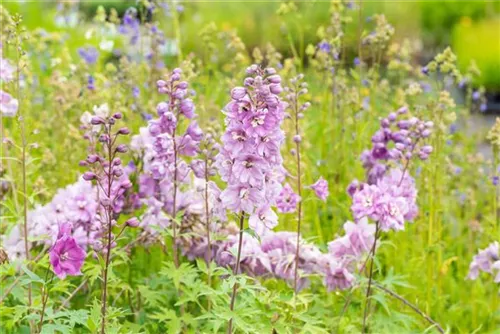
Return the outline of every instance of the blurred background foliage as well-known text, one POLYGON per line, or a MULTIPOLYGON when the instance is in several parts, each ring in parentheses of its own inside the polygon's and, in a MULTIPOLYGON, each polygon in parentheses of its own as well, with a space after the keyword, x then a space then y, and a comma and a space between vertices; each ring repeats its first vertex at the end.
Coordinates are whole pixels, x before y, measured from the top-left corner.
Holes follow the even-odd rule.
MULTIPOLYGON (((489 91, 500 91, 500 1, 393 1, 389 0, 375 1, 362 1, 363 9, 362 15, 368 18, 364 24, 369 24, 369 17, 376 13, 384 13, 396 30, 396 39, 409 38, 422 43, 420 56, 422 64, 427 62, 435 54, 450 45, 457 55, 462 71, 467 67, 471 59, 475 59, 482 74, 477 85, 484 85, 489 91)), ((307 45, 317 43, 317 26, 327 25, 329 20, 329 1, 307 1, 297 2, 298 11, 290 15, 290 24, 284 24, 288 19, 280 20, 276 15, 282 2, 277 1, 200 1, 176 2, 182 9, 179 18, 181 22, 182 49, 202 54, 205 46, 200 40, 200 32, 212 23, 218 31, 236 31, 246 45, 249 53, 256 47, 262 47, 271 42, 284 56, 289 56, 290 50, 289 34, 295 37, 293 41, 299 50, 303 50, 307 45)), ((28 28, 42 27, 47 30, 54 28, 55 22, 47 18, 56 13, 56 2, 33 2, 6 2, 5 6, 11 11, 24 14, 28 28)), ((90 22, 100 4, 107 9, 115 8, 121 16, 131 6, 135 6, 135 1, 101 1, 93 0, 80 2, 80 8, 90 22)), ((165 32, 171 36, 174 34, 172 24, 167 18, 161 25, 165 32)), ((75 45, 81 45, 84 36, 70 36, 75 45)), ((352 36, 351 54, 353 59, 356 46, 356 36, 352 36)))

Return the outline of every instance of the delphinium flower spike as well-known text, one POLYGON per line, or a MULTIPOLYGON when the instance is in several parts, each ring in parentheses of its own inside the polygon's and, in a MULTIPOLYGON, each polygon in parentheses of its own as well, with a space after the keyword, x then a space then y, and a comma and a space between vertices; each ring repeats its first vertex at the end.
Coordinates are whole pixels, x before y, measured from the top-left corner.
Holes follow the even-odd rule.
POLYGON ((200 142, 203 137, 203 133, 195 120, 195 105, 190 97, 191 92, 186 81, 182 81, 182 69, 176 68, 163 80, 158 80, 157 85, 159 93, 167 95, 167 101, 159 103, 157 107, 158 118, 149 122, 149 129, 150 142, 146 147, 146 155, 149 160, 145 166, 145 173, 141 182, 145 187, 141 187, 143 193, 148 194, 149 200, 156 203, 148 209, 147 215, 160 215, 163 210, 170 215, 165 221, 167 225, 171 223, 173 242, 173 255, 175 267, 179 267, 178 246, 178 216, 189 200, 189 194, 181 192, 181 185, 189 182, 190 167, 184 159, 197 156, 200 142), (184 133, 180 134, 180 125, 183 120, 187 120, 188 124, 184 133))
POLYGON ((367 330, 366 323, 370 301, 369 297, 371 288, 373 269, 373 259, 376 249, 377 240, 381 232, 386 232, 392 229, 396 231, 404 229, 405 221, 412 221, 418 213, 416 202, 417 194, 414 181, 409 170, 412 161, 418 159, 423 161, 427 160, 432 151, 432 146, 425 144, 432 132, 433 123, 429 121, 423 121, 416 117, 405 117, 409 112, 407 107, 402 107, 396 112, 391 113, 380 121, 380 128, 372 137, 372 148, 363 152, 361 157, 366 173, 366 183, 360 183, 355 179, 348 188, 348 193, 352 196, 353 202, 351 208, 356 221, 366 218, 373 220, 376 226, 375 237, 370 253, 371 260, 367 293, 367 298, 363 320, 363 331, 367 330))
MULTIPOLYGON (((220 198, 224 207, 234 213, 239 214, 239 234, 237 254, 233 269, 234 275, 239 274, 245 216, 249 215, 249 226, 258 233, 264 233, 278 225, 277 217, 271 208, 277 204, 277 198, 281 190, 281 183, 284 177, 280 147, 284 139, 284 132, 279 128, 284 118, 284 112, 286 105, 278 96, 282 92, 281 78, 273 68, 262 69, 255 64, 247 68, 248 77, 244 81, 244 87, 236 87, 231 92, 232 101, 225 107, 224 112, 226 116, 226 130, 222 138, 222 146, 216 162, 222 180, 227 183, 227 188, 221 193, 220 198)), ((230 305, 231 312, 233 310, 237 291, 237 284, 234 284, 230 305)), ((228 333, 232 332, 232 318, 228 326, 228 333)))
POLYGON ((116 239, 113 235, 112 228, 117 224, 116 217, 123 207, 123 203, 120 199, 127 189, 131 188, 132 184, 124 172, 119 156, 128 150, 126 145, 116 143, 119 137, 128 135, 130 131, 125 126, 116 130, 116 124, 122 117, 122 113, 115 113, 111 115, 108 105, 106 104, 94 108, 94 115, 91 115, 90 123, 87 127, 85 137, 90 143, 89 156, 79 164, 90 169, 82 175, 84 180, 96 182, 98 191, 99 207, 97 219, 100 224, 97 226, 102 242, 93 244, 97 254, 101 253, 104 258, 101 318, 101 333, 105 332, 107 298, 108 268, 109 269, 112 248, 116 246, 116 239))

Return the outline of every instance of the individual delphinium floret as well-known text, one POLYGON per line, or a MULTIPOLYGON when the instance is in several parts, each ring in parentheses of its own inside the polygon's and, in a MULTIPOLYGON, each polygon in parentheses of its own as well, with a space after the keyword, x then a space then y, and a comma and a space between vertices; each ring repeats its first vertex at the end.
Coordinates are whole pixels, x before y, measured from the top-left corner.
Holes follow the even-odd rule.
MULTIPOLYGON (((97 234, 101 237, 101 242, 95 242, 93 246, 97 256, 102 256, 104 265, 103 274, 101 321, 102 333, 105 329, 106 315, 108 271, 111 258, 111 251, 116 245, 116 237, 112 230, 117 223, 117 216, 122 211, 124 202, 122 199, 126 191, 131 188, 132 184, 125 172, 119 156, 128 151, 127 145, 118 143, 119 137, 129 135, 130 131, 127 127, 116 128, 117 123, 123 118, 121 113, 111 114, 108 104, 93 108, 94 113, 90 118, 90 122, 85 129, 86 131, 84 138, 89 141, 89 154, 86 159, 81 161, 80 165, 90 169, 82 175, 85 181, 94 181, 97 187, 99 204, 96 220, 97 234)), ((137 224, 123 223, 119 236, 127 226, 132 227, 137 224)), ((131 218, 134 222, 136 218, 131 218)))
POLYGON ((467 278, 471 280, 475 280, 478 278, 481 271, 489 274, 494 275, 494 283, 500 283, 500 252, 499 243, 496 241, 491 243, 488 247, 482 250, 479 250, 478 254, 474 256, 469 268, 469 272, 467 278))
MULTIPOLYGON (((249 215, 252 221, 252 228, 257 231, 272 229, 277 225, 277 216, 272 214, 272 207, 276 205, 276 201, 281 189, 281 183, 284 179, 283 162, 280 150, 284 135, 280 127, 284 118, 286 105, 278 96, 282 91, 281 78, 273 68, 262 69, 257 65, 253 65, 247 68, 248 77, 244 81, 244 87, 235 87, 231 92, 232 101, 225 107, 224 112, 226 116, 226 130, 222 138, 222 145, 221 150, 217 157, 217 165, 221 178, 228 184, 220 196, 223 206, 232 212, 239 215, 239 235, 236 260, 233 269, 235 276, 240 270, 240 261, 242 252, 243 236, 245 215, 249 215)), ((233 311, 238 285, 234 284, 230 307, 233 311)), ((229 331, 232 331, 232 318, 229 323, 229 331)))
POLYGON ((60 225, 57 238, 54 244, 49 251, 50 264, 52 265, 54 272, 60 279, 64 279, 68 274, 73 276, 81 274, 80 270, 83 264, 86 254, 82 247, 77 242, 71 234, 71 226, 65 223, 60 225))

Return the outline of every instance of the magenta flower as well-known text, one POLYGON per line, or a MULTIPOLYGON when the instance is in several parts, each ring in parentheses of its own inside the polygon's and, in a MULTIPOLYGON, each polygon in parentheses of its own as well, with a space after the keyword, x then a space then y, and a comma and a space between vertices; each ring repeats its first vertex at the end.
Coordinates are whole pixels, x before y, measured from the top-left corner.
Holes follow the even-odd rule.
POLYGON ((78 245, 73 237, 67 234, 63 234, 55 243, 49 253, 50 258, 50 262, 53 268, 54 273, 61 279, 63 279, 68 275, 74 276, 82 274, 80 270, 83 264, 86 254, 84 250, 78 245))
POLYGON ((301 199, 299 195, 295 193, 289 184, 286 184, 283 188, 278 197, 276 201, 276 206, 279 212, 284 213, 289 213, 295 211, 298 203, 301 199))
POLYGON ((320 177, 314 184, 309 187, 314 190, 316 196, 323 201, 325 201, 329 194, 328 186, 328 182, 322 177, 320 177))

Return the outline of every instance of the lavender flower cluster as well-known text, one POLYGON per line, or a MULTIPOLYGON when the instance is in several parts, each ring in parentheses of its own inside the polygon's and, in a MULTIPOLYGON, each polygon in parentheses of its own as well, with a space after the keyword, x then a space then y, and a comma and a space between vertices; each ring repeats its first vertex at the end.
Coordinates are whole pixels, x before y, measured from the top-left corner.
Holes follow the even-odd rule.
POLYGON ((478 254, 473 257, 473 260, 470 265, 469 272, 467 278, 471 280, 476 280, 478 277, 481 271, 495 276, 494 281, 496 283, 500 283, 500 249, 499 244, 496 240, 483 250, 479 250, 478 254))
MULTIPOLYGON (((19 105, 18 100, 14 98, 8 93, 0 89, 0 112, 2 116, 7 117, 13 117, 16 115, 19 105)), ((2 87, 7 83, 12 81, 14 78, 14 74, 16 70, 14 66, 7 59, 3 58, 2 46, 0 42, 0 82, 2 83, 2 87)))
POLYGON ((165 80, 159 80, 157 84, 159 93, 167 95, 167 101, 157 104, 157 112, 158 118, 150 121, 148 128, 141 128, 140 135, 134 136, 132 143, 132 149, 143 154, 143 171, 139 177, 139 195, 143 204, 147 206, 141 225, 149 234, 154 235, 158 232, 154 226, 164 228, 170 226, 172 218, 178 213, 192 207, 192 202, 197 197, 195 191, 187 186, 192 181, 191 174, 193 169, 188 160, 198 154, 200 142, 204 136, 196 120, 195 106, 190 96, 195 94, 188 89, 188 83, 182 80, 182 71, 175 68, 165 80), (180 124, 183 119, 188 121, 186 129, 180 136, 180 124))
POLYGON ((426 160, 432 151, 432 146, 424 144, 425 139, 431 135, 433 123, 424 121, 415 117, 397 120, 409 111, 405 107, 400 109, 395 113, 390 113, 388 117, 381 120, 381 127, 372 138, 373 146, 371 150, 364 151, 361 157, 367 176, 367 183, 360 183, 355 180, 349 186, 347 191, 353 198, 351 209, 356 220, 367 217, 378 223, 381 231, 396 230, 403 230, 405 221, 411 221, 417 216, 418 210, 416 202, 417 192, 414 179, 410 176, 409 167, 411 160, 417 157, 421 160, 426 160))
POLYGON ((281 78, 273 68, 262 69, 255 64, 246 69, 249 76, 244 80, 244 87, 235 87, 231 93, 232 101, 226 106, 224 112, 226 116, 226 130, 222 138, 222 148, 215 160, 222 180, 227 183, 227 187, 220 195, 223 207, 235 213, 244 212, 250 215, 249 224, 257 233, 262 233, 266 230, 274 228, 278 222, 277 214, 271 208, 276 205, 282 208, 282 203, 277 200, 282 188, 285 173, 280 148, 284 140, 284 134, 280 127, 284 118, 286 105, 278 96, 282 91, 281 78))

